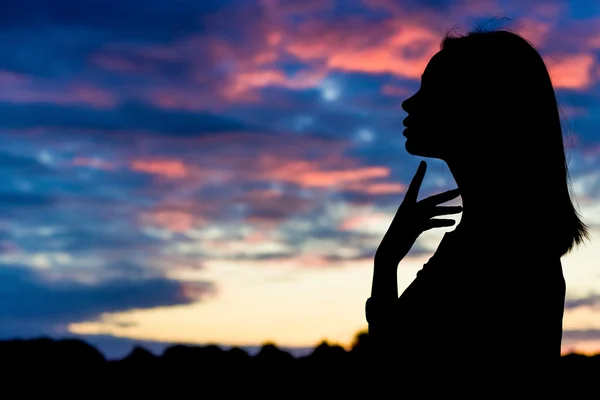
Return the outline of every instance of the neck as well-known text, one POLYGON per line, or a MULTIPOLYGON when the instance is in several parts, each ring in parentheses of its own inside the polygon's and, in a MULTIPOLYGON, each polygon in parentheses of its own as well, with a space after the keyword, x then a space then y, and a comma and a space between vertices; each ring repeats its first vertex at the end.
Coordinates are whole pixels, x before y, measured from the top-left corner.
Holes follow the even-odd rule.
POLYGON ((460 224, 456 227, 489 231, 490 226, 496 226, 506 221, 504 212, 510 207, 510 197, 515 195, 509 192, 510 187, 505 174, 497 167, 476 162, 448 162, 449 168, 460 190, 463 206, 460 224))

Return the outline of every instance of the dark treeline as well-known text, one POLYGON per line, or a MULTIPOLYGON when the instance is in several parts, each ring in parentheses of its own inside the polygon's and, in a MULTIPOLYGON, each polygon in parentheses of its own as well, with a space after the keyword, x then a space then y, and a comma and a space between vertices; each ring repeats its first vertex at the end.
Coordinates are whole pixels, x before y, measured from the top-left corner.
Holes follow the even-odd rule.
MULTIPOLYGON (((309 355, 296 357, 271 343, 264 344, 256 354, 252 355, 240 348, 235 347, 227 349, 214 345, 197 346, 191 345, 172 345, 159 355, 154 354, 142 347, 134 347, 128 355, 118 360, 107 360, 101 352, 91 345, 81 340, 73 339, 56 340, 48 338, 0 341, 0 362, 3 366, 33 368, 64 368, 97 367, 118 369, 144 369, 179 368, 216 371, 220 368, 243 371, 266 367, 279 369, 294 368, 324 369, 329 371, 358 370, 369 364, 369 340, 367 332, 360 332, 356 337, 350 351, 324 341, 315 347, 309 355)), ((562 357, 561 364, 564 369, 573 370, 600 370, 600 354, 589 356, 572 353, 562 357)), ((515 363, 520 358, 515 354, 515 363)))
MULTIPOLYGON (((430 379, 427 372, 403 365, 399 359, 396 365, 378 366, 370 356, 368 334, 360 332, 349 350, 323 341, 305 356, 296 357, 272 344, 264 344, 259 351, 251 354, 240 348, 224 348, 214 345, 197 346, 185 345, 173 345, 157 355, 141 347, 134 347, 130 353, 118 360, 107 359, 98 349, 82 340, 72 339, 55 340, 47 338, 0 341, 0 362, 3 373, 3 388, 6 393, 21 393, 42 391, 45 395, 56 394, 63 398, 67 394, 95 394, 91 397, 159 397, 176 398, 193 395, 198 398, 235 398, 239 397, 332 399, 365 397, 370 398, 434 398, 440 395, 460 394, 467 399, 472 392, 476 398, 490 398, 480 395, 499 391, 464 371, 469 368, 456 359, 456 369, 450 372, 444 382, 430 379)), ((593 356, 570 354, 562 357, 562 366, 559 378, 546 376, 544 387, 547 392, 578 393, 574 398, 581 398, 597 391, 594 384, 600 370, 600 354, 593 356)), ((488 376, 501 374, 507 385, 516 380, 510 364, 493 371, 484 371, 488 376)), ((520 358, 515 354, 514 362, 517 366, 520 358)), ((536 371, 531 371, 531 377, 536 377, 536 371)))

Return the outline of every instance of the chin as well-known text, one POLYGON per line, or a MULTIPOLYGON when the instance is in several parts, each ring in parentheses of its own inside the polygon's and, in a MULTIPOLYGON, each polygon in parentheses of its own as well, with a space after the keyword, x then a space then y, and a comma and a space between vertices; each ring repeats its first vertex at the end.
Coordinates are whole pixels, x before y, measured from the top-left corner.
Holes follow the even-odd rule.
POLYGON ((427 153, 424 148, 425 146, 414 139, 407 139, 405 143, 405 148, 408 153, 412 155, 419 156, 425 156, 424 153, 427 153))
POLYGON ((442 154, 439 150, 420 142, 416 141, 413 139, 407 139, 405 143, 405 148, 408 153, 412 155, 427 158, 431 158, 444 159, 442 154))

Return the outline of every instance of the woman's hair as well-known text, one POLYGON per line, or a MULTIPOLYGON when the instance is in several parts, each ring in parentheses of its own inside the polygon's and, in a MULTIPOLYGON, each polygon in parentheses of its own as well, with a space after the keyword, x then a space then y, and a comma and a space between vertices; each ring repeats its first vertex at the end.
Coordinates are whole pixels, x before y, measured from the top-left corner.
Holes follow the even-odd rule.
POLYGON ((516 195, 522 200, 519 217, 535 229, 527 229, 528 240, 537 240, 549 249, 562 256, 589 238, 587 228, 574 206, 570 191, 568 167, 563 140, 563 132, 555 93, 549 73, 541 56, 532 44, 519 35, 506 30, 487 30, 478 28, 462 36, 454 36, 448 33, 442 41, 441 49, 452 61, 452 75, 460 85, 461 99, 468 99, 468 120, 475 125, 478 135, 495 135, 484 137, 472 137, 474 143, 487 145, 483 152, 498 156, 498 160, 510 176, 510 185, 517 191, 516 195))

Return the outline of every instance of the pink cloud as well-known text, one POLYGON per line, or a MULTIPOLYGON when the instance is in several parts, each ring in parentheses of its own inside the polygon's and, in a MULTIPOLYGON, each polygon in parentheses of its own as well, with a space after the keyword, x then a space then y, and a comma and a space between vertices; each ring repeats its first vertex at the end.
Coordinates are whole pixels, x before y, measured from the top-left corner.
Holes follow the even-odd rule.
POLYGON ((597 33, 599 34, 594 34, 589 37, 586 44, 592 49, 600 49, 600 32, 597 33))
POLYGON ((231 199, 231 203, 242 203, 247 205, 251 210, 251 214, 249 218, 254 221, 258 221, 262 224, 267 223, 278 223, 286 219, 291 215, 298 213, 304 213, 310 211, 315 205, 314 200, 302 197, 293 192, 288 192, 269 189, 255 189, 244 191, 242 194, 231 199))
POLYGON ((590 54, 583 53, 564 56, 558 55, 553 55, 545 58, 553 84, 556 88, 579 89, 586 89, 594 82, 593 70, 595 63, 595 58, 590 54))
MULTIPOLYGON (((162 202, 147 209, 139 213, 138 220, 141 225, 162 229, 176 233, 186 232, 192 229, 206 225, 209 221, 214 220, 215 214, 219 210, 220 204, 216 202, 202 201, 183 200, 176 195, 180 194, 175 187, 174 191, 162 196, 162 202)), ((153 187, 155 191, 162 192, 161 188, 153 187)))
MULTIPOLYGON (((362 4, 378 12, 387 12, 390 17, 375 24, 365 18, 354 16, 342 17, 333 21, 317 17, 335 7, 335 2, 313 0, 297 4, 276 0, 261 0, 261 17, 248 18, 246 28, 250 33, 242 43, 211 35, 191 35, 168 44, 137 47, 114 44, 91 58, 101 68, 128 73, 149 72, 159 83, 142 89, 130 90, 130 95, 161 108, 191 110, 221 110, 233 104, 261 102, 263 88, 275 87, 296 90, 318 88, 332 71, 356 72, 370 74, 391 74, 401 78, 418 80, 430 58, 439 50, 440 40, 448 28, 465 21, 466 13, 472 17, 518 13, 525 10, 521 4, 505 5, 495 1, 460 0, 443 9, 422 7, 393 0, 363 0, 362 4), (184 84, 172 82, 172 78, 161 74, 162 65, 177 65, 183 72, 184 84), (291 73, 283 68, 284 62, 300 60, 304 64, 300 71, 291 73), (298 18, 298 23, 290 24, 288 20, 298 18)), ((559 88, 581 89, 588 87, 596 81, 590 49, 599 47, 600 31, 591 24, 571 27, 566 35, 556 30, 556 19, 563 13, 564 5, 558 2, 535 2, 528 6, 528 16, 508 23, 505 27, 516 31, 550 54, 564 53, 565 48, 574 53, 567 59, 552 64, 554 83, 559 88)), ((217 11, 208 21, 216 26, 226 23, 231 18, 217 11)), ((383 94, 394 96, 408 96, 401 88, 388 85, 383 88, 383 94)))
MULTIPOLYGON (((352 145, 351 141, 342 140, 334 141, 317 138, 295 137, 284 134, 253 134, 232 132, 204 136, 197 138, 169 138, 177 148, 188 148, 203 149, 202 158, 194 153, 189 156, 184 153, 177 159, 137 158, 130 162, 130 168, 135 171, 148 173, 167 178, 181 180, 183 185, 191 183, 200 187, 208 183, 221 184, 240 184, 254 182, 289 184, 302 188, 320 190, 326 189, 355 190, 373 194, 398 193, 405 189, 402 184, 384 181, 390 174, 390 169, 385 166, 362 166, 358 160, 344 154, 352 145)), ((260 201, 266 201, 282 196, 278 191, 251 191, 248 195, 260 201)), ((167 146, 166 139, 156 145, 167 146)))
POLYGON ((345 218, 339 225, 339 229, 345 231, 351 231, 363 229, 367 229, 372 226, 383 225, 389 224, 390 220, 390 216, 383 213, 377 213, 372 212, 356 215, 350 215, 345 218))
POLYGON ((531 14, 536 16, 540 18, 553 20, 558 17, 560 17, 560 14, 564 12, 566 7, 568 7, 568 3, 554 0, 550 1, 537 2, 529 7, 531 14))
POLYGON ((146 212, 141 215, 141 224, 153 226, 168 230, 172 232, 184 232, 193 228, 196 224, 198 216, 188 212, 173 210, 161 210, 160 209, 146 212))
POLYGON ((365 183, 359 183, 354 185, 350 185, 345 188, 348 190, 353 190, 351 191, 361 192, 365 194, 378 195, 388 194, 403 193, 406 191, 407 187, 406 185, 401 183, 383 182, 369 182, 365 183))
POLYGON ((16 79, 12 78, 9 85, 0 92, 0 101, 23 104, 42 103, 47 103, 63 105, 77 105, 84 104, 96 108, 102 109, 111 108, 117 105, 119 101, 116 95, 102 88, 92 85, 84 83, 71 83, 63 87, 49 84, 42 81, 35 81, 27 79, 16 79))
POLYGON ((544 22, 529 18, 521 20, 517 29, 514 29, 514 31, 522 36, 535 46, 538 48, 546 44, 546 41, 553 28, 551 24, 547 22, 544 22))
POLYGON ((93 56, 96 65, 113 70, 132 72, 140 70, 140 63, 178 62, 185 67, 190 84, 188 88, 174 89, 168 85, 154 88, 147 99, 159 107, 193 109, 214 108, 216 103, 259 102, 261 89, 268 87, 281 87, 296 90, 318 87, 331 70, 338 70, 379 74, 388 73, 415 79, 419 77, 430 57, 439 49, 440 33, 419 22, 389 20, 375 25, 366 20, 352 19, 326 23, 317 19, 309 19, 295 27, 283 26, 283 21, 292 16, 323 11, 333 6, 332 2, 317 2, 291 6, 288 2, 272 1, 263 1, 267 18, 253 21, 256 26, 247 46, 210 36, 190 36, 170 44, 118 50, 120 46, 108 46, 104 52, 93 56), (305 62, 305 67, 293 74, 282 69, 282 61, 297 58, 305 62), (199 88, 194 93, 192 86, 199 88))
POLYGON ((253 226, 253 227, 261 229, 266 231, 275 229, 287 218, 283 216, 276 217, 265 215, 261 215, 251 214, 244 218, 245 222, 246 222, 253 226))
POLYGON ((13 72, 12 71, 0 70, 0 84, 9 86, 20 85, 28 83, 31 81, 31 78, 25 75, 13 72))
POLYGON ((72 97, 66 96, 65 97, 66 102, 71 103, 82 103, 97 107, 98 108, 111 108, 117 105, 119 103, 117 96, 99 87, 87 84, 74 84, 69 89, 72 97))
POLYGON ((160 108, 167 109, 174 109, 190 111, 213 109, 218 102, 212 95, 207 96, 201 89, 189 88, 159 87, 154 89, 149 89, 145 100, 160 108))
POLYGON ((236 74, 223 92, 228 100, 254 100, 258 99, 258 95, 253 90, 271 86, 274 87, 282 87, 292 89, 302 89, 316 87, 324 79, 326 75, 325 71, 312 71, 308 70, 302 71, 290 76, 280 70, 260 67, 253 70, 243 71, 236 74))
MULTIPOLYGON (((159 227, 176 232, 186 231, 198 225, 219 219, 235 206, 240 205, 247 206, 246 223, 270 230, 293 215, 309 213, 325 201, 332 191, 349 191, 374 197, 405 192, 405 183, 388 181, 391 171, 387 166, 362 165, 360 161, 345 154, 352 145, 350 141, 334 141, 317 138, 264 134, 221 133, 199 137, 164 138, 154 144, 149 140, 144 143, 150 155, 156 145, 163 149, 179 149, 180 157, 159 159, 141 154, 126 164, 131 170, 154 175, 163 179, 150 183, 144 190, 153 195, 164 197, 164 201, 155 208, 145 211, 140 218, 142 224, 159 227), (209 186, 225 188, 221 194, 203 199, 201 204, 172 203, 172 199, 184 198, 191 193, 200 193, 209 186)), ((89 160, 79 160, 79 164, 92 164, 89 160)))
MULTIPOLYGON (((292 74, 288 73, 282 69, 280 62, 285 56, 281 48, 284 37, 284 33, 274 28, 266 31, 263 35, 256 39, 260 44, 256 43, 252 49, 240 53, 238 44, 231 43, 218 39, 211 39, 197 38, 189 41, 188 45, 196 46, 200 40, 210 54, 214 64, 228 65, 232 67, 231 73, 226 76, 219 93, 229 102, 252 102, 260 99, 259 90, 268 87, 281 87, 291 89, 304 89, 318 86, 328 73, 325 69, 310 66, 292 74)), ((201 83, 205 82, 204 65, 197 65, 194 59, 192 65, 195 79, 201 83)))
MULTIPOLYGON (((180 64, 185 71, 186 86, 166 84, 147 89, 137 95, 157 106, 169 109, 177 108, 191 110, 219 108, 221 104, 255 102, 260 100, 260 90, 267 87, 281 87, 291 89, 304 89, 318 86, 327 73, 326 69, 309 67, 294 73, 288 73, 280 66, 283 54, 279 48, 282 40, 282 33, 276 30, 269 30, 254 39, 255 43, 242 49, 238 43, 232 43, 219 38, 207 36, 189 36, 168 45, 156 45, 111 52, 109 45, 107 52, 97 54, 91 59, 95 65, 106 69, 128 73, 148 72, 161 79, 159 67, 153 68, 147 65, 159 65, 166 62, 180 64)), ((116 49, 120 46, 111 46, 116 49)))
POLYGON ((438 51, 441 38, 439 33, 426 27, 408 21, 394 22, 387 22, 371 28, 366 21, 349 23, 345 26, 336 26, 330 27, 308 22, 292 37, 286 41, 285 51, 304 61, 311 63, 324 63, 329 69, 376 74, 390 73, 398 76, 415 79, 419 78, 427 63, 433 54, 438 51))
POLYGON ((351 168, 348 166, 344 169, 335 170, 329 169, 320 161, 292 160, 285 159, 274 155, 264 155, 260 157, 258 175, 261 179, 282 182, 296 183, 300 186, 310 188, 329 188, 336 187, 340 188, 346 185, 368 180, 374 178, 383 178, 388 176, 390 171, 387 167, 359 167, 351 168))
POLYGON ((264 232, 260 231, 256 231, 251 234, 244 237, 244 241, 249 244, 251 244, 258 243, 266 241, 268 237, 264 232))
POLYGON ((399 97, 407 97, 411 94, 409 90, 403 87, 396 85, 391 84, 387 84, 382 87, 381 92, 383 94, 388 96, 399 97))
POLYGON ((188 178, 191 174, 189 166, 179 160, 133 160, 130 165, 131 169, 138 172, 142 172, 156 175, 167 178, 176 179, 181 179, 188 178))

